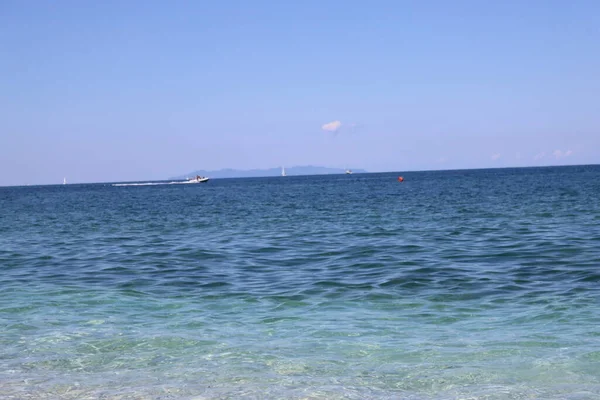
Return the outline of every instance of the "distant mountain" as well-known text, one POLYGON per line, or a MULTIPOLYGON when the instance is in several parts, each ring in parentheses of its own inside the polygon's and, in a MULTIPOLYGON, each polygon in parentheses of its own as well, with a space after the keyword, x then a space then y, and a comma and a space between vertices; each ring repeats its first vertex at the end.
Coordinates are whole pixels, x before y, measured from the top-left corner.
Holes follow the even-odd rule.
MULTIPOLYGON (((224 169, 214 171, 198 170, 185 175, 171 178, 172 179, 183 179, 197 175, 210 177, 211 178, 230 178, 253 177, 258 177, 281 176, 281 168, 272 168, 268 169, 256 169, 246 170, 224 169)), ((345 174, 345 169, 311 166, 297 166, 295 167, 286 167, 285 169, 286 175, 291 176, 296 175, 315 175, 338 174, 345 174)), ((352 169, 353 173, 364 173, 368 171, 360 169, 352 169)))

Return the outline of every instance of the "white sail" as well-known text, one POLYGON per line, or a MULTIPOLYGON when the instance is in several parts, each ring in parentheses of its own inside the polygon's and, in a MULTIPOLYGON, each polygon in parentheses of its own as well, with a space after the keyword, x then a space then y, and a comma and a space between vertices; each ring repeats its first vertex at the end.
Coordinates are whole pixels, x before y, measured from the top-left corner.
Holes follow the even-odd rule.
POLYGON ((67 184, 66 180, 66 176, 64 179, 63 177, 63 185, 66 185, 67 184))
POLYGON ((283 167, 282 166, 281 175, 282 176, 286 176, 285 168, 283 167))

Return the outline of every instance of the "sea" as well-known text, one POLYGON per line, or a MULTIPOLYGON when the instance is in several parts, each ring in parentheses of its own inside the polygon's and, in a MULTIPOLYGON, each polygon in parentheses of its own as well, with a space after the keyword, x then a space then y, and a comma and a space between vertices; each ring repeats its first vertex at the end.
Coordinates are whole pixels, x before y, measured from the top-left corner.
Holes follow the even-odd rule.
POLYGON ((173 184, 169 182, 118 186, 108 183, 0 188, 0 399, 471 399, 600 399, 600 166, 559 167, 217 179, 201 184, 173 184))

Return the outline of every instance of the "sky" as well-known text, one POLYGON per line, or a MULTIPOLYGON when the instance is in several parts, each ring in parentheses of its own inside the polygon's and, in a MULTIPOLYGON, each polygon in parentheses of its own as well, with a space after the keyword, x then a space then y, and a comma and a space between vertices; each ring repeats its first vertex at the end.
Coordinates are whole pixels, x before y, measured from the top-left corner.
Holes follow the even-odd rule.
POLYGON ((259 1, 67 1, 1 0, 0 5, 0 185, 47 184, 69 183, 166 179, 193 171, 227 168, 246 169, 304 165, 365 169, 371 172, 600 163, 600 1, 425 1, 259 1))

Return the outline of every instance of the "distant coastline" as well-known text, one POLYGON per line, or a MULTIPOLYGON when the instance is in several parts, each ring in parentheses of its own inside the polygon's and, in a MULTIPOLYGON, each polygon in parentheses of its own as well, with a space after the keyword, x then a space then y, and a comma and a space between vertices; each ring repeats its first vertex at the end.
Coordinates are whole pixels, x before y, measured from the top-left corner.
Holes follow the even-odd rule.
MULTIPOLYGON (((185 175, 176 176, 169 179, 186 179, 187 177, 199 175, 200 176, 206 176, 211 178, 234 178, 257 177, 281 176, 281 167, 275 167, 277 168, 241 170, 235 169, 225 169, 209 171, 207 170, 199 170, 191 172, 185 175)), ((313 175, 343 174, 347 171, 345 169, 314 166, 297 166, 289 167, 285 166, 286 176, 313 175)), ((353 173, 367 173, 367 171, 362 169, 351 169, 353 173)))
MULTIPOLYGON (((155 182, 181 180, 198 175, 206 176, 212 179, 217 178, 269 177, 272 176, 281 176, 281 168, 273 168, 271 169, 260 169, 244 170, 226 169, 211 171, 206 171, 202 170, 183 175, 167 178, 156 178, 116 180, 79 181, 75 179, 64 185, 62 181, 58 180, 52 183, 44 183, 30 182, 18 184, 0 184, 0 188, 21 187, 49 186, 69 186, 87 184, 125 183, 148 182, 155 182)), ((513 166, 489 167, 471 167, 436 169, 407 169, 368 171, 361 169, 352 169, 353 174, 370 173, 380 174, 391 173, 405 174, 410 173, 451 172, 461 172, 485 170, 496 170, 500 171, 505 170, 568 168, 576 168, 599 167, 600 163, 583 163, 579 164, 539 165, 513 166)), ((339 168, 315 167, 286 167, 286 175, 313 175, 344 174, 346 170, 339 168)))

